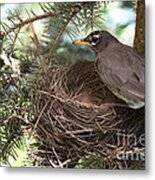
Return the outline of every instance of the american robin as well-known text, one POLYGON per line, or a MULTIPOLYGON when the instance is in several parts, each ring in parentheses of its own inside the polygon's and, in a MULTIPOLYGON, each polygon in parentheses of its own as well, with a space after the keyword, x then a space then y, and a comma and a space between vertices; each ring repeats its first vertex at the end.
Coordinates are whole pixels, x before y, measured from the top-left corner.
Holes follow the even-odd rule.
POLYGON ((95 64, 96 64, 96 69, 101 80, 109 89, 109 90, 119 98, 127 103, 130 108, 136 109, 140 108, 144 106, 144 93, 145 89, 144 84, 144 58, 137 53, 135 49, 122 43, 116 38, 107 31, 97 31, 93 32, 85 38, 81 40, 77 40, 72 43, 82 45, 87 45, 96 51, 97 57, 95 64))

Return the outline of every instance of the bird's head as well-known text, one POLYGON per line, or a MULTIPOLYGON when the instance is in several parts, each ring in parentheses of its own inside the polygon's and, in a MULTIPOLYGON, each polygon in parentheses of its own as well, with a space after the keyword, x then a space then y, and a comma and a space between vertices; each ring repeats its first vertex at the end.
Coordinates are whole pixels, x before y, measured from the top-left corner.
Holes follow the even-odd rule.
POLYGON ((117 42, 118 40, 112 35, 108 32, 106 31, 95 31, 91 33, 88 36, 83 39, 77 40, 73 42, 73 44, 84 45, 90 46, 91 47, 97 52, 104 50, 111 42, 117 42))

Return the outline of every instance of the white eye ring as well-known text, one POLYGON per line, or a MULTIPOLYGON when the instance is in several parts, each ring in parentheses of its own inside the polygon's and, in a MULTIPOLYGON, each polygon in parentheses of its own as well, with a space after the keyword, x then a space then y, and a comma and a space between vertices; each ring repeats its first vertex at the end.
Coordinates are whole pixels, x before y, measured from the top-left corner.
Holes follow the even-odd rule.
POLYGON ((98 38, 101 36, 99 35, 93 35, 93 37, 98 38))
POLYGON ((91 41, 91 45, 94 46, 97 44, 93 42, 92 43, 91 41))

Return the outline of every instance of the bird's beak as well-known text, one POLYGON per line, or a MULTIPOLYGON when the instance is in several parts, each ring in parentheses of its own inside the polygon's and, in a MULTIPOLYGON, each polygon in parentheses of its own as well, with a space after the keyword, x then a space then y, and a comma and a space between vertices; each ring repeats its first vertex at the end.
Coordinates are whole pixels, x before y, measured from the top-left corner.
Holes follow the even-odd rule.
POLYGON ((83 40, 77 40, 72 42, 74 43, 72 44, 82 45, 91 46, 91 44, 90 43, 83 40))

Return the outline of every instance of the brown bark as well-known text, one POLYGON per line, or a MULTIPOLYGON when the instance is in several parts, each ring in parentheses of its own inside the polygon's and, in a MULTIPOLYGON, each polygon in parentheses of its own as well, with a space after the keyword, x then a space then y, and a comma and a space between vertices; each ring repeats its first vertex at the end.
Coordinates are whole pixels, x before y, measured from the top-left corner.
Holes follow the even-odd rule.
POLYGON ((145 53, 145 0, 139 0, 137 3, 136 16, 137 14, 136 21, 135 37, 134 43, 134 46, 137 51, 142 55, 146 54, 145 53))

